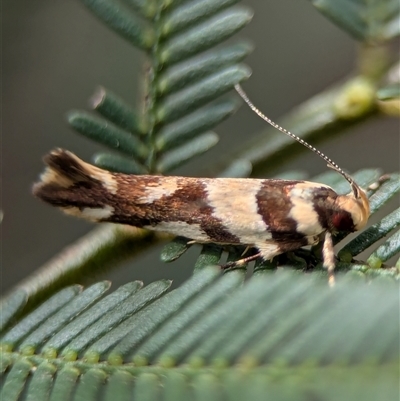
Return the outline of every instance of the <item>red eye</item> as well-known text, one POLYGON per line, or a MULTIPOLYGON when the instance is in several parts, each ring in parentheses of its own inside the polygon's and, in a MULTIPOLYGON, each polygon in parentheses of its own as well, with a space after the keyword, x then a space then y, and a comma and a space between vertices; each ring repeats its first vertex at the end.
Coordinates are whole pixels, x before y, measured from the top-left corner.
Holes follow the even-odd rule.
POLYGON ((351 232, 354 231, 354 224, 351 215, 347 212, 342 210, 335 213, 332 217, 332 223, 335 228, 339 231, 351 232))

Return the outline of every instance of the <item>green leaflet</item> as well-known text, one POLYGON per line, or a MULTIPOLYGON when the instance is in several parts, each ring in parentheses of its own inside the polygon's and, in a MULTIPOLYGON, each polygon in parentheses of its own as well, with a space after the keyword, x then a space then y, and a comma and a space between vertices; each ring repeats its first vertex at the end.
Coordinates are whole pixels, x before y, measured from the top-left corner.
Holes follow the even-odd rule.
POLYGON ((65 321, 68 321, 76 316, 91 305, 107 291, 111 284, 110 282, 101 282, 91 286, 81 293, 79 294, 64 306, 57 311, 42 323, 34 330, 29 333, 18 346, 19 352, 30 354, 61 328, 65 321))
POLYGON ((392 257, 399 254, 400 248, 400 231, 398 231, 386 240, 387 241, 376 249, 370 256, 367 261, 373 268, 379 268, 383 265, 381 264, 386 261, 392 257))
POLYGON ((370 227, 344 247, 340 251, 338 255, 339 258, 344 261, 351 261, 352 257, 357 255, 372 245, 380 239, 386 236, 391 231, 396 228, 400 225, 400 210, 399 208, 385 217, 378 223, 370 227))
POLYGON ((179 258, 190 246, 188 243, 190 240, 184 237, 178 237, 180 236, 176 237, 166 245, 164 247, 161 253, 161 260, 164 262, 171 262, 179 258))
POLYGON ((107 89, 100 87, 95 93, 91 99, 91 103, 94 110, 110 121, 133 134, 139 135, 143 135, 143 129, 140 125, 140 121, 134 110, 119 97, 107 89))
POLYGON ((170 96, 160 104, 156 117, 158 122, 172 122, 197 109, 212 100, 231 90, 235 82, 239 82, 250 77, 250 71, 246 66, 239 65, 227 67, 193 85, 170 96))
MULTIPOLYGON (((23 339, 27 334, 35 329, 44 322, 57 311, 64 306, 80 293, 81 287, 77 285, 68 287, 57 293, 57 296, 51 297, 46 301, 31 314, 23 319, 16 325, 4 336, 2 338, 3 343, 8 343, 11 348, 17 343, 23 339)), ((22 292, 17 290, 12 294, 11 298, 18 296, 22 292)), ((11 312, 16 315, 16 310, 11 312)), ((7 308, 3 308, 4 311, 7 311, 7 308)))
POLYGON ((399 35, 400 31, 400 7, 397 0, 373 0, 369 1, 351 0, 311 0, 314 6, 327 17, 354 37, 361 41, 374 43, 384 41, 399 35))
POLYGON ((169 41, 162 45, 158 53, 161 63, 166 65, 170 65, 186 59, 193 55, 210 48, 225 40, 244 27, 252 19, 252 14, 250 10, 242 7, 233 7, 230 9, 222 12, 210 18, 205 22, 200 23, 194 28, 189 29, 182 35, 173 36, 169 41))
POLYGON ((109 147, 120 151, 126 155, 136 158, 140 161, 144 160, 148 154, 148 150, 144 144, 134 136, 102 118, 96 117, 84 112, 70 112, 68 116, 68 122, 76 131, 109 147))
POLYGON ((187 161, 192 159, 197 156, 203 154, 217 143, 219 139, 216 133, 212 132, 207 132, 200 135, 196 138, 191 141, 164 154, 157 164, 156 170, 160 172, 168 172, 182 165, 187 161))
POLYGON ((119 172, 127 174, 143 174, 147 173, 146 168, 133 159, 128 157, 105 153, 96 153, 93 159, 95 164, 99 167, 111 171, 115 172, 119 172))
POLYGON ((242 61, 253 48, 248 42, 239 42, 239 43, 216 50, 213 50, 195 57, 191 58, 184 63, 180 63, 169 68, 164 72, 160 76, 157 83, 157 89, 160 95, 167 95, 177 91, 206 77, 216 72, 222 68, 242 61))
POLYGON ((69 343, 77 336, 83 333, 90 326, 110 310, 115 311, 118 305, 125 301, 130 296, 140 290, 143 285, 142 282, 135 281, 122 286, 111 294, 103 298, 91 308, 81 313, 72 323, 67 325, 49 340, 43 348, 42 352, 46 353, 46 351, 56 350, 69 343))
POLYGON ((81 0, 94 14, 118 34, 126 39, 134 45, 144 50, 149 50, 154 44, 156 37, 154 30, 148 25, 144 23, 127 7, 121 2, 117 0, 81 0))
POLYGON ((26 303, 27 299, 27 295, 24 290, 20 290, 14 292, 11 296, 2 302, 0 306, 1 310, 0 319, 0 330, 2 331, 9 324, 11 319, 16 316, 19 311, 23 308, 26 303))
POLYGON ((185 2, 180 6, 174 9, 163 18, 162 25, 162 35, 167 37, 171 35, 190 27, 191 26, 196 23, 206 19, 223 9, 228 7, 240 1, 238 0, 199 0, 201 1, 189 2, 185 2))
POLYGON ((230 116, 238 107, 238 103, 235 98, 228 97, 213 102, 186 116, 162 128, 157 135, 156 142, 156 147, 158 151, 167 151, 190 141, 201 133, 205 132, 230 116))

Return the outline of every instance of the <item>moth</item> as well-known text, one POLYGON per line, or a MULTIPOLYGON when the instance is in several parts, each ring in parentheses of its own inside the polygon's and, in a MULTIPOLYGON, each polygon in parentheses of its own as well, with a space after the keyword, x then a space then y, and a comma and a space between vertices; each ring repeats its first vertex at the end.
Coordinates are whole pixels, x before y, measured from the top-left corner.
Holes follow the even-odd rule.
POLYGON ((370 213, 369 202, 366 194, 347 173, 326 156, 300 138, 273 122, 254 106, 240 86, 235 85, 236 91, 257 115, 276 128, 315 152, 348 181, 352 191, 346 195, 339 195, 327 185, 307 181, 272 179, 202 178, 144 175, 130 175, 106 171, 83 161, 69 151, 56 149, 43 158, 47 167, 33 188, 34 195, 68 214, 97 222, 108 222, 131 225, 136 227, 165 232, 186 237, 199 244, 212 243, 227 245, 241 245, 257 249, 256 253, 224 266, 229 267, 243 265, 258 258, 268 260, 280 254, 323 241, 323 265, 327 270, 332 284, 334 279, 335 260, 332 237, 337 232, 350 232, 361 230, 366 224, 370 213))

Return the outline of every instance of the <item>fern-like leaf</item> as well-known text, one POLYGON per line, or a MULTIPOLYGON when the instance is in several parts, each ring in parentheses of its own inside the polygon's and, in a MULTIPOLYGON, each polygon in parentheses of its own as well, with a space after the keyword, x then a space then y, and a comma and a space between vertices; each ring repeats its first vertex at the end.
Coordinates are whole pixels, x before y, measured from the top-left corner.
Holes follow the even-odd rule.
POLYGON ((142 288, 138 282, 129 283, 106 296, 108 283, 96 283, 79 294, 71 287, 61 291, 40 306, 41 313, 33 312, 2 333, 1 371, 4 382, 1 395, 3 400, 138 400, 204 400, 206 395, 209 399, 298 400, 302 399, 341 400, 344 393, 347 399, 394 400, 398 390, 399 345, 398 340, 398 286, 394 283, 373 281, 371 285, 340 278, 334 291, 318 275, 300 276, 287 271, 276 274, 261 272, 245 283, 244 272, 239 270, 222 275, 219 269, 207 268, 197 273, 179 288, 167 293, 169 283, 165 281, 154 282, 142 288), (66 293, 73 295, 66 301, 66 293))
POLYGON ((144 94, 140 113, 110 91, 102 87, 93 97, 92 106, 102 116, 98 117, 82 111, 75 111, 69 114, 68 121, 77 132, 110 148, 120 154, 101 153, 95 156, 93 161, 100 167, 127 173, 166 173, 208 150, 218 142, 218 136, 210 130, 236 110, 238 103, 234 97, 218 99, 237 83, 249 77, 250 69, 240 63, 251 50, 251 46, 243 42, 226 45, 215 49, 217 45, 229 38, 247 24, 251 18, 251 12, 243 7, 231 6, 239 0, 203 0, 199 2, 187 1, 169 3, 114 0, 81 0, 92 12, 118 34, 143 51, 147 57, 144 94))

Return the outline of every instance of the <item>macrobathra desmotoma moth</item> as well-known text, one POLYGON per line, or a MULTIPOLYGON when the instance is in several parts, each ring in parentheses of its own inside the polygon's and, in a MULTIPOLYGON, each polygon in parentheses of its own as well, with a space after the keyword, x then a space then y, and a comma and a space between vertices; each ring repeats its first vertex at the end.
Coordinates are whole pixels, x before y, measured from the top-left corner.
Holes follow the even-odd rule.
POLYGON ((230 245, 243 245, 256 248, 257 253, 224 266, 229 267, 242 265, 258 258, 268 260, 277 255, 308 245, 314 245, 323 239, 323 265, 328 271, 330 282, 333 283, 335 262, 332 235, 337 232, 353 232, 361 229, 366 225, 370 212, 368 199, 364 191, 333 161, 303 140, 274 123, 252 104, 240 86, 236 85, 236 90, 253 111, 274 127, 306 146, 325 160, 330 168, 334 169, 348 181, 352 191, 347 195, 339 195, 331 188, 323 184, 304 181, 273 179, 200 178, 144 175, 130 175, 106 171, 84 162, 68 151, 57 149, 45 156, 44 161, 48 166, 41 176, 41 181, 33 186, 33 194, 68 214, 99 222, 109 222, 132 225, 136 227, 165 232, 186 237, 197 243, 212 243, 230 245))

